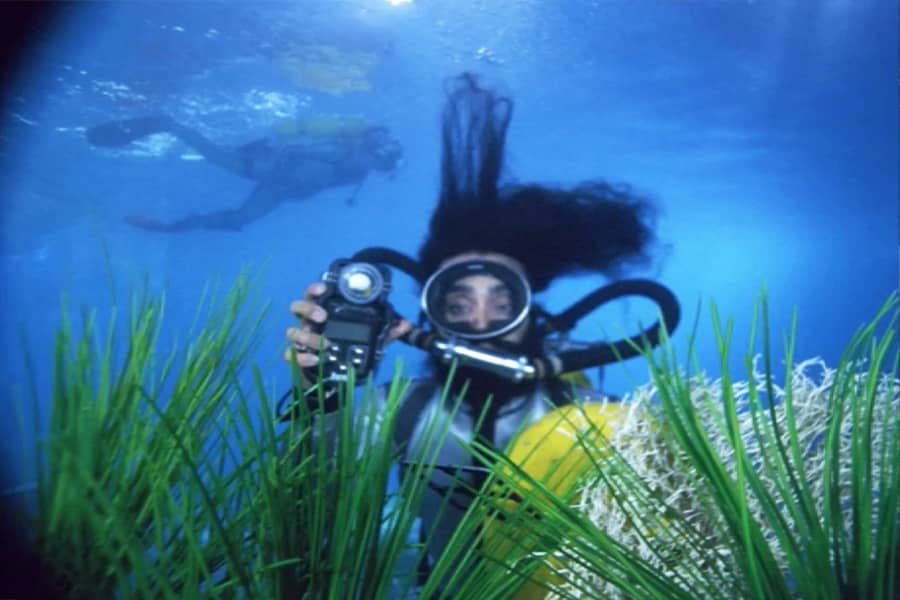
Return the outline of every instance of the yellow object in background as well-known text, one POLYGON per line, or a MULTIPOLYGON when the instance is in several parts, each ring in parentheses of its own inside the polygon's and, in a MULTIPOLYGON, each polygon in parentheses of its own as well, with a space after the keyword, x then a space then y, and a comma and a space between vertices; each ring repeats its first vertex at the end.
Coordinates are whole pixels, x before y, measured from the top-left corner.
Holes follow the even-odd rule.
MULTIPOLYGON (((541 483, 544 489, 567 503, 577 503, 580 491, 577 484, 598 458, 607 453, 607 442, 618 425, 623 424, 631 407, 617 403, 586 403, 561 407, 546 415, 521 432, 513 441, 507 451, 508 457, 532 479, 541 483)), ((492 519, 486 524, 483 544, 484 552, 509 565, 510 558, 537 552, 550 553, 556 548, 547 546, 547 540, 537 540, 530 537, 528 528, 514 523, 524 518, 540 518, 538 513, 519 512, 513 520, 492 519)), ((550 556, 512 596, 513 600, 541 600, 548 593, 540 583, 550 586, 561 581, 553 574, 561 564, 550 556)), ((519 503, 519 507, 528 504, 529 497, 535 497, 544 491, 524 480, 517 494, 524 497, 519 503)), ((516 499, 502 500, 509 512, 516 511, 516 499)), ((507 467, 503 467, 504 478, 516 479, 516 475, 507 467)))
POLYGON ((297 44, 281 55, 278 62, 295 84, 302 88, 334 94, 339 94, 349 91, 369 91, 371 87, 369 76, 370 71, 378 62, 377 56, 371 52, 343 49, 337 46, 325 44, 297 44))
POLYGON ((360 135, 373 125, 360 115, 351 115, 331 114, 299 119, 291 118, 280 119, 273 126, 273 131, 277 136, 290 137, 300 135, 306 136, 337 137, 355 137, 360 135))

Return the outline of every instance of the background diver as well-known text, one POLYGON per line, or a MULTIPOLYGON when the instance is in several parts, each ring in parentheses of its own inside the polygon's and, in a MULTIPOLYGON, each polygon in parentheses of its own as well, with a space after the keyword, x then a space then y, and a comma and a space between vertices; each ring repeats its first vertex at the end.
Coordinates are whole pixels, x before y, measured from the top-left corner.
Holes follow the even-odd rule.
POLYGON ((359 124, 297 135, 263 138, 232 149, 217 145, 195 130, 179 123, 167 116, 151 116, 105 123, 88 129, 85 136, 92 145, 104 147, 123 147, 148 135, 166 133, 173 135, 200 154, 209 162, 240 176, 257 182, 256 187, 238 208, 193 215, 167 222, 142 215, 125 216, 126 222, 146 230, 164 232, 176 232, 198 229, 237 230, 271 212, 284 201, 299 201, 331 187, 354 186, 351 202, 370 171, 392 172, 400 165, 403 153, 400 144, 385 128, 359 124))
MULTIPOLYGON (((627 265, 648 261, 653 243, 652 207, 648 200, 628 190, 599 181, 581 183, 570 190, 534 184, 500 185, 506 135, 513 108, 512 101, 482 86, 468 73, 451 81, 443 114, 440 193, 427 234, 416 259, 386 248, 368 248, 355 253, 346 267, 350 284, 360 263, 395 267, 411 276, 421 287, 422 319, 418 327, 408 320, 393 317, 376 339, 380 345, 398 339, 429 352, 432 373, 414 380, 403 396, 393 440, 403 465, 434 455, 444 468, 434 469, 420 510, 422 538, 433 560, 442 552, 471 500, 465 490, 477 489, 479 473, 467 451, 453 437, 476 438, 503 450, 515 432, 573 398, 573 388, 562 376, 639 355, 634 345, 658 344, 662 325, 671 333, 679 321, 678 302, 668 289, 649 280, 617 280, 587 295, 560 314, 551 314, 532 301, 532 293, 547 289, 556 278, 577 271, 600 272, 615 279, 627 265), (624 340, 569 345, 565 335, 581 318, 603 304, 624 295, 642 295, 656 302, 662 308, 660 321, 624 340), (442 401, 442 390, 449 377, 451 359, 459 363, 450 387, 452 399, 465 389, 462 408, 454 413, 451 401, 442 401), (432 449, 427 432, 430 424, 449 424, 454 434, 432 449)), ((354 328, 345 323, 329 330, 330 321, 341 321, 342 312, 325 310, 333 297, 330 287, 340 288, 342 274, 334 286, 313 282, 290 308, 301 324, 286 331, 290 346, 284 357, 301 367, 307 387, 286 394, 279 408, 279 419, 291 418, 292 409, 280 410, 291 400, 318 407, 320 390, 325 389, 324 410, 334 410, 340 398, 334 387, 315 386, 320 368, 345 368, 329 366, 339 348, 334 340, 354 328)), ((585 389, 578 390, 579 400, 598 400, 603 394, 585 389)))

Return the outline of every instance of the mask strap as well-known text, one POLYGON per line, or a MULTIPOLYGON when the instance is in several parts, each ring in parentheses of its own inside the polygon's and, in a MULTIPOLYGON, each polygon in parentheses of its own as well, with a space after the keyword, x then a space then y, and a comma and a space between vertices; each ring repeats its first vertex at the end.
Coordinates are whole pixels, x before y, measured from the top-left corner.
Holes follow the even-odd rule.
POLYGON ((352 260, 357 261, 381 263, 394 267, 402 271, 414 279, 420 284, 424 282, 426 278, 418 261, 402 253, 392 249, 383 247, 368 247, 357 252, 353 255, 352 260))

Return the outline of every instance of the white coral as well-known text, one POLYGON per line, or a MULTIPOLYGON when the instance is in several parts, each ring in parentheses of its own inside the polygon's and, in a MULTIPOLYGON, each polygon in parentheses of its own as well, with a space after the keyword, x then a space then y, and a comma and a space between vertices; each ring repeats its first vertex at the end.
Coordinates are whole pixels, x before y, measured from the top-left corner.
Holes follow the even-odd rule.
MULTIPOLYGON (((621 456, 653 492, 660 510, 664 503, 673 509, 698 533, 691 543, 665 543, 671 534, 653 533, 642 536, 606 483, 597 482, 584 491, 581 508, 611 537, 638 554, 667 578, 678 578, 700 598, 706 596, 700 587, 702 574, 716 574, 717 586, 708 596, 742 597, 741 582, 729 545, 714 532, 722 531, 721 517, 709 504, 710 492, 702 485, 702 476, 679 451, 666 445, 665 421, 648 417, 649 412, 658 410, 658 389, 649 383, 624 399, 631 405, 628 418, 609 440, 621 456)), ((851 423, 861 421, 852 411, 853 403, 845 398, 861 395, 868 380, 864 372, 849 378, 850 392, 835 395, 838 376, 820 359, 810 359, 794 366, 790 382, 792 414, 800 460, 795 462, 789 449, 788 467, 810 490, 820 522, 825 511, 826 455, 825 435, 834 416, 839 413, 842 424, 838 456, 839 478, 846 527, 852 527, 850 488, 853 455, 851 423)), ((776 455, 778 443, 790 449, 789 426, 785 390, 774 385, 774 411, 753 408, 750 382, 746 381, 731 382, 741 446, 762 486, 779 502, 779 510, 795 534, 798 527, 786 507, 775 476, 765 463, 776 455)), ((737 482, 737 454, 728 434, 723 407, 724 380, 710 381, 702 374, 688 379, 691 400, 710 444, 733 480, 737 482)), ((877 383, 872 412, 872 439, 867 444, 872 465, 871 489, 877 489, 882 471, 882 446, 887 436, 897 436, 898 392, 900 381, 883 375, 877 383)), ((748 507, 783 571, 788 571, 787 558, 764 514, 758 497, 745 486, 748 507)), ((565 578, 595 587, 597 596, 624 597, 587 568, 571 567, 565 578)), ((753 378, 757 391, 765 400, 766 380, 754 361, 753 378)), ((576 597, 582 593, 572 585, 559 591, 576 597)))

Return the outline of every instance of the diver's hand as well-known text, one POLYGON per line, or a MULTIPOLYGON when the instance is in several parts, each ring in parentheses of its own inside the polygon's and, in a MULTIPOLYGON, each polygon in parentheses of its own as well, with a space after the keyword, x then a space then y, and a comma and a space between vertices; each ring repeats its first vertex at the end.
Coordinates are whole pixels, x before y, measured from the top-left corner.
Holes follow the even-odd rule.
MULTIPOLYGON (((296 364, 303 369, 315 367, 319 362, 319 349, 325 347, 328 343, 326 339, 313 331, 313 325, 321 329, 328 317, 326 310, 315 301, 326 291, 326 285, 320 281, 311 284, 306 288, 303 299, 293 301, 290 305, 290 310, 299 320, 302 326, 288 328, 286 334, 287 339, 291 346, 285 350, 284 357, 286 361, 296 360, 296 364)), ((404 319, 400 319, 389 331, 385 341, 385 345, 408 333, 412 328, 412 324, 404 319)))
POLYGON ((299 319, 301 326, 288 328, 285 335, 292 347, 286 349, 284 356, 286 361, 296 360, 297 365, 303 368, 315 367, 319 361, 319 349, 325 346, 327 342, 324 337, 313 331, 313 323, 320 328, 327 319, 327 311, 314 301, 326 291, 325 283, 317 282, 311 284, 306 288, 303 299, 293 301, 290 305, 290 312, 299 319))
POLYGON ((389 331, 386 337, 385 345, 400 338, 410 332, 413 327, 412 323, 405 319, 401 318, 389 331))

